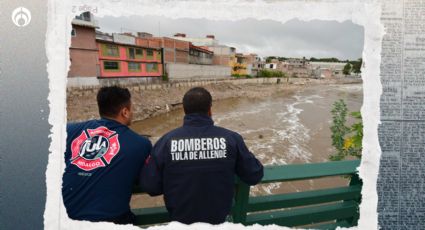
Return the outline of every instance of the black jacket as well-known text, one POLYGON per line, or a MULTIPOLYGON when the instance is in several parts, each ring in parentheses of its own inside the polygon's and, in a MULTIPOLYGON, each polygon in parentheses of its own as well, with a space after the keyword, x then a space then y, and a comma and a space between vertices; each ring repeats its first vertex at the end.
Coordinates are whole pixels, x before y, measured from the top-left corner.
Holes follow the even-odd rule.
POLYGON ((235 132, 215 126, 213 121, 209 116, 197 114, 185 115, 183 126, 168 133, 158 140, 152 151, 151 157, 147 160, 143 169, 140 183, 143 189, 151 195, 157 195, 164 194, 165 205, 170 214, 172 220, 188 224, 196 222, 205 222, 213 224, 218 224, 224 222, 231 209, 235 183, 235 174, 243 181, 251 186, 256 184, 263 178, 263 166, 247 148, 241 136, 235 132))

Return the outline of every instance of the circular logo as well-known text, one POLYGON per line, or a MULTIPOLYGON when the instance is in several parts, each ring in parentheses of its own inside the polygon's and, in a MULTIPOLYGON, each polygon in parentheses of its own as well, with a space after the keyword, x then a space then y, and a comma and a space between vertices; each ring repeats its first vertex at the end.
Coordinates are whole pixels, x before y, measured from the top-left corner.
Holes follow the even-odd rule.
POLYGON ((72 141, 71 146, 71 163, 83 170, 88 171, 96 169, 102 167, 106 167, 110 164, 112 160, 118 153, 120 149, 120 145, 118 137, 119 136, 115 131, 109 130, 107 127, 101 126, 93 129, 82 130, 81 134, 72 141))
POLYGON ((12 20, 15 25, 19 27, 24 27, 28 25, 30 23, 31 19, 31 14, 29 10, 24 7, 17 7, 12 13, 12 20))

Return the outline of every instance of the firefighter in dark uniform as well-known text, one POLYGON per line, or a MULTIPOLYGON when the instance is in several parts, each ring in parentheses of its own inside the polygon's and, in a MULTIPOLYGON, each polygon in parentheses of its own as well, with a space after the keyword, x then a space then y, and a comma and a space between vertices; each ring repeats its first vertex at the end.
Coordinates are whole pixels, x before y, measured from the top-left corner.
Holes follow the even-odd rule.
POLYGON ((97 95, 98 108, 101 119, 75 123, 67 125, 67 136, 65 158, 66 167, 63 176, 62 196, 67 213, 70 218, 78 220, 101 221, 113 222, 119 224, 130 224, 135 220, 129 206, 133 185, 138 181, 138 177, 146 159, 149 155, 152 148, 150 141, 134 132, 129 128, 132 118, 131 96, 128 89, 113 86, 101 88, 97 95))
POLYGON ((143 175, 140 182, 142 188, 152 196, 163 194, 166 207, 172 220, 188 224, 199 222, 204 222, 212 224, 219 224, 224 222, 231 209, 233 200, 236 174, 244 182, 250 185, 256 185, 263 178, 263 166, 248 149, 242 137, 238 133, 214 125, 211 114, 212 97, 206 89, 199 87, 190 89, 184 96, 183 103, 185 114, 183 126, 166 134, 157 141, 142 171, 143 175))

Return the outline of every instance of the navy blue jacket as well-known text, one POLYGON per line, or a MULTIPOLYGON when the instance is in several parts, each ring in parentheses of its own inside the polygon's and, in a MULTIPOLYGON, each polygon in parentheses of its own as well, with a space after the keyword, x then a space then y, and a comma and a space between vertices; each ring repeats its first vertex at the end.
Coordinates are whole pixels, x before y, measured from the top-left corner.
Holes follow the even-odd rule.
POLYGON ((212 224, 218 224, 224 222, 231 209, 235 184, 235 173, 243 181, 250 185, 258 183, 263 176, 263 166, 247 148, 241 136, 237 133, 214 125, 213 121, 208 115, 190 114, 185 116, 183 126, 168 133, 158 140, 153 149, 151 155, 142 171, 143 177, 140 177, 140 184, 145 191, 152 195, 164 194, 165 205, 170 214, 172 220, 188 224, 196 222, 206 222, 212 224))
POLYGON ((67 137, 65 157, 65 161, 66 167, 63 176, 63 185, 62 189, 63 199, 69 217, 73 219, 95 221, 108 221, 124 215, 130 212, 129 204, 133 185, 138 181, 138 177, 143 166, 144 162, 150 153, 152 146, 150 141, 134 132, 126 126, 115 121, 103 118, 99 120, 92 120, 80 123, 71 124, 67 125, 67 137))

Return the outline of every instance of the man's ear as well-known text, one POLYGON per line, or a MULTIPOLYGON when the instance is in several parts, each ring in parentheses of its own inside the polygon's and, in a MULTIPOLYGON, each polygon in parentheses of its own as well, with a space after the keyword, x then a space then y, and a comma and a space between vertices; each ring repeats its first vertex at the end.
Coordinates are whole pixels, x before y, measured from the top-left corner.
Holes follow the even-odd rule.
POLYGON ((121 112, 120 112, 123 117, 128 119, 129 117, 130 119, 130 111, 128 107, 124 106, 121 110, 121 112))
POLYGON ((210 106, 208 113, 209 116, 212 117, 212 111, 210 106))

